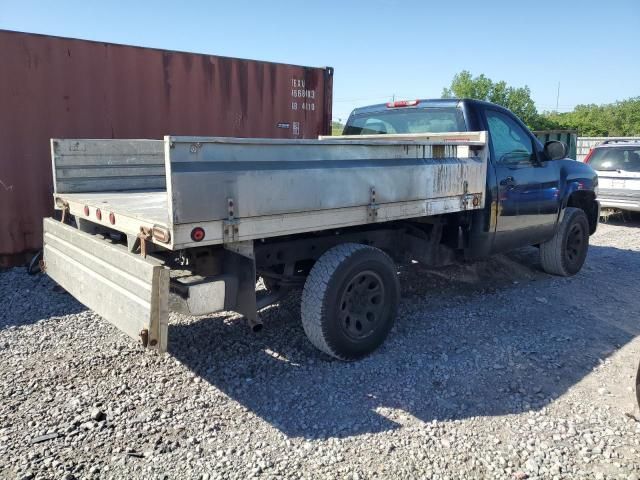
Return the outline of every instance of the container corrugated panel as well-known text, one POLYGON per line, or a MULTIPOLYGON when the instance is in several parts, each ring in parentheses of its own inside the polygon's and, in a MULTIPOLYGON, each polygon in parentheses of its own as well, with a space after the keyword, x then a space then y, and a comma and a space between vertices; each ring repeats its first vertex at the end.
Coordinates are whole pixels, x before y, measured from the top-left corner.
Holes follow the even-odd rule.
POLYGON ((577 160, 582 162, 589 152, 591 148, 595 147, 605 141, 610 140, 631 140, 640 141, 640 137, 578 137, 577 142, 577 160))
POLYGON ((536 136, 543 144, 548 141, 553 140, 564 142, 567 147, 567 157, 575 160, 577 156, 577 131, 573 130, 544 130, 542 131, 535 131, 533 132, 536 136))
POLYGON ((42 243, 42 217, 52 214, 52 186, 50 138, 162 138, 165 134, 278 138, 316 138, 330 133, 333 72, 331 68, 315 68, 191 53, 169 51, 0 30, 0 57, 3 63, 0 78, 0 264, 7 264, 9 256, 40 248, 42 243))

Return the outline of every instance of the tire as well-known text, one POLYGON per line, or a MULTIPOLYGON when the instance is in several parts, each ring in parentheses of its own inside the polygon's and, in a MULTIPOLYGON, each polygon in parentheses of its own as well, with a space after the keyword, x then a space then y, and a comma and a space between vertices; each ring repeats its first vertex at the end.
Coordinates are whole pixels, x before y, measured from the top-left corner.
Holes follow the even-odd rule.
POLYGON ((383 343, 392 327, 396 316, 400 290, 395 265, 391 258, 379 249, 366 245, 346 243, 334 247, 323 254, 313 266, 304 286, 301 304, 301 315, 303 328, 308 338, 313 345, 325 353, 340 360, 353 360, 361 358, 374 351, 383 343))
POLYGON ((41 270, 40 263, 43 257, 43 250, 40 250, 33 256, 27 268, 27 273, 30 275, 34 275, 38 273, 41 273, 41 270))
POLYGON ((580 271, 586 258, 589 244, 589 226, 587 217, 584 211, 578 208, 566 207, 563 219, 553 237, 540 245, 540 256, 543 269, 548 273, 563 276, 572 276, 580 271))

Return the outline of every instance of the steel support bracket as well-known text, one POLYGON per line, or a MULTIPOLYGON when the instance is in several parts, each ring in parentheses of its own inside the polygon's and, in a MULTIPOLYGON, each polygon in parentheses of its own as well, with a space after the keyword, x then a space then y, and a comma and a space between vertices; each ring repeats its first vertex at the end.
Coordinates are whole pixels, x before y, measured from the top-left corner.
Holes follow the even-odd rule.
POLYGON ((463 194, 461 197, 461 209, 465 210, 469 208, 470 204, 472 204, 473 201, 475 197, 475 195, 466 193, 468 194, 463 194))
POLYGON ((378 209, 379 207, 376 202, 376 189, 372 186, 370 189, 370 202, 367 207, 367 219, 369 222, 373 222, 377 221, 378 213, 378 209))
POLYGON ((149 343, 149 332, 147 328, 141 330, 139 335, 143 346, 144 347, 146 348, 149 343))
POLYGON ((70 208, 68 202, 64 200, 58 199, 60 200, 59 204, 61 209, 62 214, 61 217, 61 223, 66 223, 66 219, 67 221, 69 214, 70 216, 70 208))
POLYGON ((473 200, 473 195, 468 193, 469 191, 468 181, 465 180, 463 183, 463 194, 461 197, 461 207, 464 211, 468 208, 469 202, 473 200))
POLYGON ((239 241, 239 220, 235 216, 235 203, 233 198, 228 198, 227 201, 228 216, 227 219, 223 221, 223 243, 233 243, 239 241))
POLYGON ((232 221, 226 220, 223 223, 223 243, 234 243, 239 241, 239 222, 236 220, 232 221))
POLYGON ((255 259, 255 254, 254 250, 253 241, 249 240, 250 241, 240 241, 224 245, 224 249, 228 250, 250 259, 255 259))
POLYGON ((152 239, 152 234, 151 229, 147 227, 141 226, 140 231, 137 236, 139 240, 140 244, 140 255, 145 259, 147 255, 147 242, 152 239))

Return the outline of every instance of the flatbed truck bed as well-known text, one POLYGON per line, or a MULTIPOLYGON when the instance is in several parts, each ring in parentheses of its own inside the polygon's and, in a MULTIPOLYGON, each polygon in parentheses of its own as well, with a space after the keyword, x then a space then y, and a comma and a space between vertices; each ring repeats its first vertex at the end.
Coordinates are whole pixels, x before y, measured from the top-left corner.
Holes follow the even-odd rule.
POLYGON ((260 239, 271 237, 482 208, 487 157, 485 132, 466 132, 422 135, 388 135, 384 139, 329 137, 313 140, 236 139, 220 137, 167 137, 163 140, 52 140, 55 207, 65 210, 85 224, 101 225, 134 237, 142 231, 163 233, 146 240, 161 247, 174 250, 190 247, 260 239), (205 238, 195 242, 191 237, 194 228, 203 228, 205 238))

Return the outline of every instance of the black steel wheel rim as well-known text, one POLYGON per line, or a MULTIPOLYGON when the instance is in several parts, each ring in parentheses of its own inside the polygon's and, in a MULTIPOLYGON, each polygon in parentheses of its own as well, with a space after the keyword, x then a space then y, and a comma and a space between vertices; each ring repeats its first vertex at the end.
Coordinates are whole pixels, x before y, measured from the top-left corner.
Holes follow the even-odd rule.
POLYGON ((380 276, 374 271, 368 270, 357 273, 347 281, 338 306, 338 315, 341 328, 345 335, 354 340, 362 340, 370 336, 384 323, 385 307, 385 291, 384 284, 380 276))
POLYGON ((569 231, 566 244, 566 253, 568 260, 572 263, 578 261, 582 253, 584 246, 584 234, 582 226, 577 223, 572 225, 569 231))

